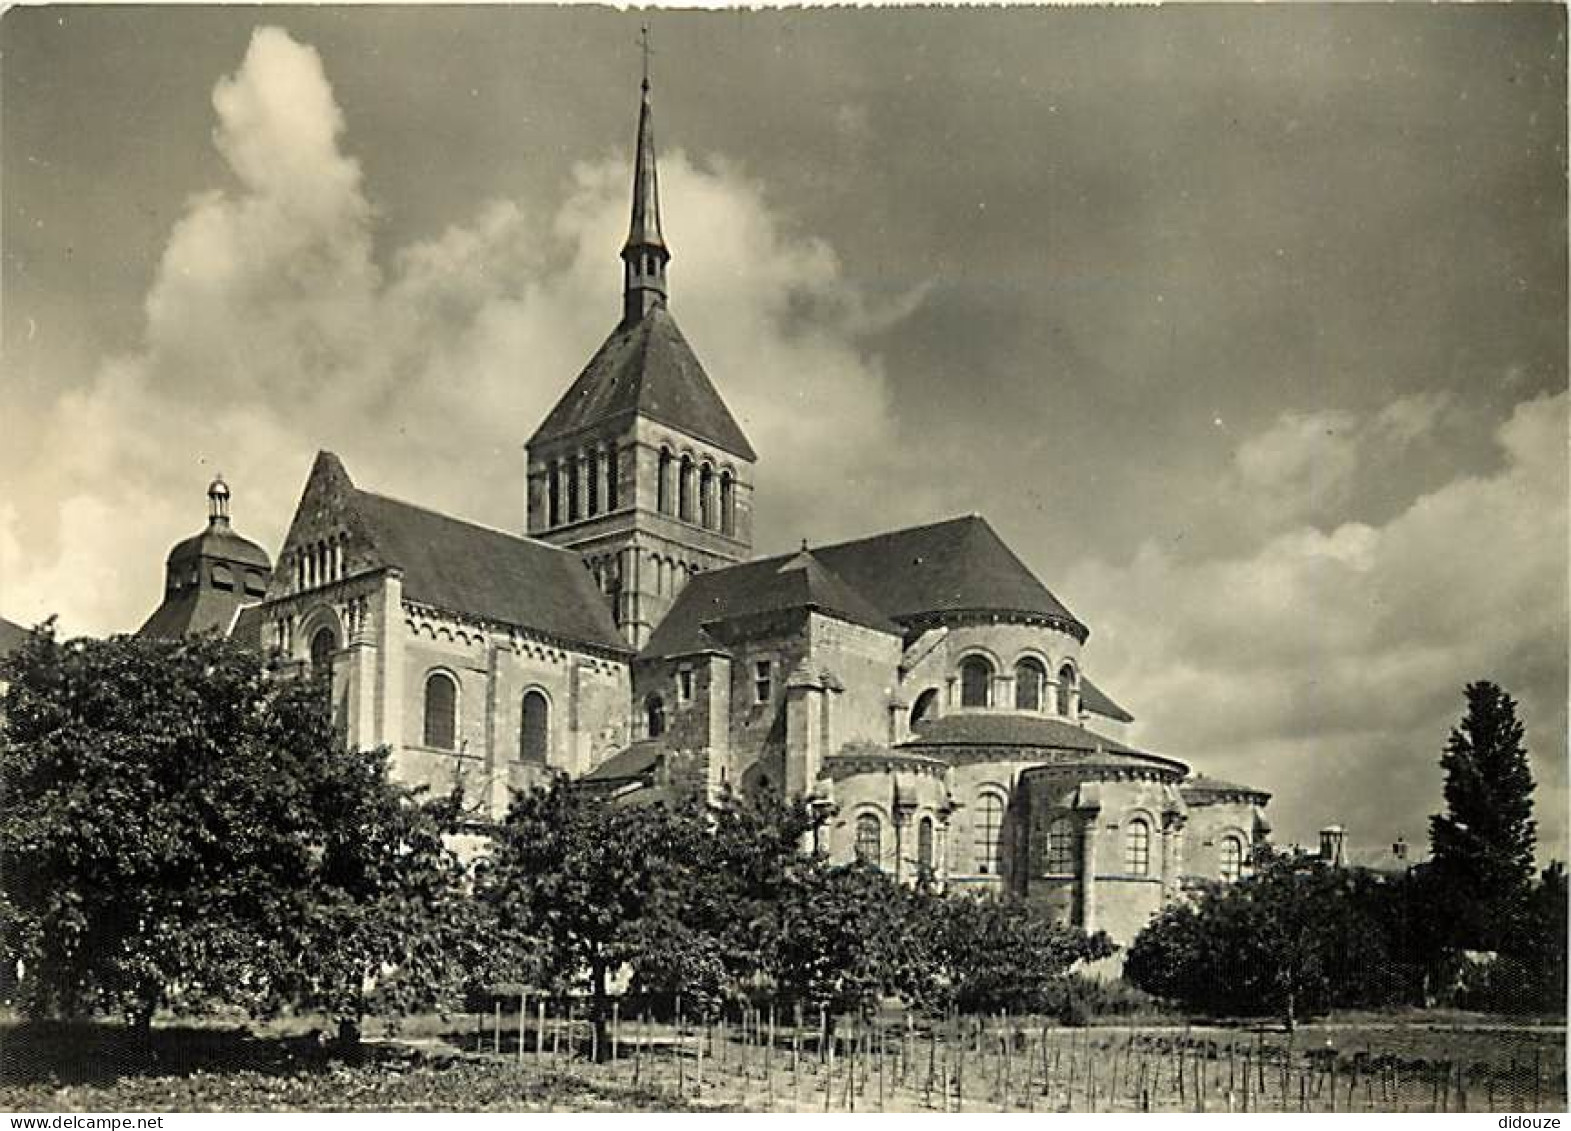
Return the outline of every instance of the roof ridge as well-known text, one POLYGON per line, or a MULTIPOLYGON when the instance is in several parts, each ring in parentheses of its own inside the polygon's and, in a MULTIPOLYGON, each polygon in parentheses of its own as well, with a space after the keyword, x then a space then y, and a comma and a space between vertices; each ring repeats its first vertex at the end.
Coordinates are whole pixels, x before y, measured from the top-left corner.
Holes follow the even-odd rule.
POLYGON ((970 512, 943 519, 861 535, 838 542, 826 544, 816 549, 823 550, 841 549, 862 542, 946 526, 964 523, 978 523, 992 529, 984 516, 976 512, 970 512))
POLYGON ((431 507, 356 486, 353 490, 357 494, 395 505, 422 512, 431 516, 509 538, 515 541, 577 557, 575 551, 524 534, 520 534, 484 523, 450 514, 431 507))

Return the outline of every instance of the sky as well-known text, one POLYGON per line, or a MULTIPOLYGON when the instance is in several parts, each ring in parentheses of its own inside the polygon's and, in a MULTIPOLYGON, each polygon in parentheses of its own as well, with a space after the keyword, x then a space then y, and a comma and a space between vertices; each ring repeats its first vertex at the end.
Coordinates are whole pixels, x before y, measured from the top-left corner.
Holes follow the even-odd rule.
POLYGON ((649 22, 672 310, 758 451, 755 547, 762 553, 980 512, 1091 631, 1085 670, 1137 717, 1134 740, 1215 774, 1270 790, 1277 840, 1310 843, 1321 824, 1345 823, 1353 844, 1422 843, 1442 804, 1438 758, 1470 680, 1494 679, 1519 700, 1537 777, 1542 857, 1566 857, 1568 626, 1566 11, 1553 5, 1381 5, 631 13, 595 8, 11 7, 0 21, 0 614, 26 624, 56 613, 67 634, 130 631, 158 604, 164 553, 203 524, 208 479, 226 475, 237 528, 276 553, 316 449, 336 450, 359 485, 506 529, 524 529, 524 441, 616 321, 638 92, 640 21, 649 22))

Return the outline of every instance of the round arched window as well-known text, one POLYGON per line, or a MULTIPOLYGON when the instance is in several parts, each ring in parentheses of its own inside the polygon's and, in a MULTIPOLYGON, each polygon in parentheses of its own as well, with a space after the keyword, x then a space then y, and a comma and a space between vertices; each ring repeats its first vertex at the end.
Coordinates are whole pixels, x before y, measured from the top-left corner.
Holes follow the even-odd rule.
POLYGON ((1040 661, 1032 657, 1024 657, 1015 666, 1015 706, 1017 710, 1030 711, 1040 711, 1043 705, 1043 694, 1046 682, 1046 670, 1040 661))
POLYGON ((1227 836, 1220 843, 1220 878, 1227 883, 1232 883, 1241 878, 1244 858, 1243 841, 1235 836, 1227 836))
POLYGON ((877 814, 865 813, 858 817, 856 823, 855 856, 858 861, 876 866, 880 865, 882 853, 881 832, 881 822, 877 814))
POLYGON ((647 726, 647 737, 656 739, 664 734, 666 727, 666 715, 663 700, 659 695, 650 695, 645 701, 645 707, 647 726))
POLYGON ((442 672, 433 672, 427 677, 424 693, 424 714, 423 741, 425 746, 446 750, 456 749, 457 715, 457 686, 452 677, 442 672))
POLYGON ((1150 866, 1150 824, 1143 818, 1135 818, 1126 826, 1125 843, 1125 874, 1136 876, 1145 876, 1149 874, 1150 866))
POLYGON ((330 673, 333 658, 337 648, 336 634, 332 628, 323 626, 312 635, 310 646, 310 660, 313 674, 330 673))
POLYGON ((544 765, 548 759, 549 729, 549 703, 539 690, 526 691, 522 701, 520 732, 520 756, 522 761, 544 765))
POLYGON ((990 705, 993 668, 990 662, 981 656, 973 656, 965 659, 960 665, 961 707, 985 707, 990 705))

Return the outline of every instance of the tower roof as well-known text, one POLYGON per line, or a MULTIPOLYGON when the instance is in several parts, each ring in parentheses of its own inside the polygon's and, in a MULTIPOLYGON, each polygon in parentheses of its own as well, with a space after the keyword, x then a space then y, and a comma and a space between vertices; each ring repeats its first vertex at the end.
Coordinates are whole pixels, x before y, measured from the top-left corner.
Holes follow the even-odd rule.
POLYGON ((220 475, 208 486, 209 517, 206 529, 175 544, 166 558, 165 598, 138 631, 140 635, 166 638, 213 630, 229 633, 239 608, 262 597, 273 566, 268 554, 260 545, 236 533, 230 525, 229 510, 230 490, 220 475))
POLYGON ((642 416, 667 425, 748 461, 757 459, 752 448, 669 311, 661 305, 638 321, 617 326, 532 436, 530 447, 592 427, 642 416))
POLYGON ((642 84, 642 93, 636 143, 631 220, 624 252, 645 248, 666 249, 661 230, 650 84, 646 71, 642 84))

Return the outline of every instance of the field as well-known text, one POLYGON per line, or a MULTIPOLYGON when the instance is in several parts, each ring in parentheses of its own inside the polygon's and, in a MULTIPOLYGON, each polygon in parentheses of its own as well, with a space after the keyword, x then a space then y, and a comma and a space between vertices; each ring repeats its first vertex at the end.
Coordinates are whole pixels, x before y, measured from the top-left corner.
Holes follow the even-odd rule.
POLYGON ((532 1007, 520 1033, 518 1013, 413 1020, 396 1037, 370 1041, 359 1064, 344 1064, 299 1025, 241 1028, 164 1027, 156 1030, 153 1049, 131 1053, 124 1031, 109 1025, 8 1026, 0 1030, 0 1107, 23 1111, 369 1110, 1122 1111, 1550 1111, 1566 1109, 1565 1026, 1460 1015, 1363 1016, 1303 1026, 1292 1036, 1271 1027, 1107 1026, 1073 1029, 1008 1017, 930 1024, 892 1013, 867 1024, 843 1020, 825 1040, 826 1022, 796 1027, 756 1015, 727 1023, 674 1025, 617 1019, 602 1049, 585 1021, 541 1015, 532 1007))

